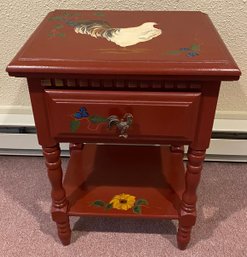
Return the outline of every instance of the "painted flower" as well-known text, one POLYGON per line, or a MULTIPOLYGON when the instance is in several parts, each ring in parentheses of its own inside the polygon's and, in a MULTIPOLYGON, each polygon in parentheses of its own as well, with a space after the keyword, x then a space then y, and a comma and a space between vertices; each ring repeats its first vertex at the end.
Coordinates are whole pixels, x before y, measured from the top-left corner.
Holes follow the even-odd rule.
POLYGON ((113 198, 110 202, 110 203, 112 206, 112 208, 120 210, 127 210, 134 207, 136 199, 136 197, 131 195, 122 193, 123 194, 115 195, 113 198))
POLYGON ((74 118, 78 119, 87 118, 89 115, 86 108, 85 107, 81 107, 79 111, 74 114, 74 118))
POLYGON ((189 57, 194 57, 198 55, 200 55, 196 52, 190 52, 186 55, 189 57))
POLYGON ((131 209, 132 209, 133 213, 138 214, 142 214, 142 207, 145 206, 149 205, 148 201, 146 199, 142 198, 136 200, 136 197, 132 195, 121 193, 123 194, 115 195, 113 198, 110 202, 108 202, 101 200, 96 200, 90 203, 91 206, 99 207, 100 208, 104 208, 104 210, 117 209, 121 211, 125 211, 131 209))
POLYGON ((194 57, 199 55, 200 51, 200 45, 196 44, 192 44, 191 47, 182 47, 177 50, 172 50, 167 52, 168 54, 175 55, 181 55, 179 54, 183 53, 188 57, 194 57))
POLYGON ((183 47, 178 50, 182 51, 190 51, 192 49, 185 47, 183 47))

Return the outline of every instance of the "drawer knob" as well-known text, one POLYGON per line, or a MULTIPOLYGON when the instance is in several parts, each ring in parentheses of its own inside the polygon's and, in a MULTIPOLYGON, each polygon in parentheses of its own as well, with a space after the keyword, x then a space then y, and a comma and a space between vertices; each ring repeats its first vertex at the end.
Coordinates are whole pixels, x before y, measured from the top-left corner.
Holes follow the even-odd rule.
POLYGON ((111 129, 113 127, 117 127, 119 131, 120 132, 119 137, 126 138, 128 138, 127 130, 131 125, 133 121, 133 115, 129 113, 125 113, 122 119, 119 119, 116 115, 112 115, 108 117, 108 128, 111 129))

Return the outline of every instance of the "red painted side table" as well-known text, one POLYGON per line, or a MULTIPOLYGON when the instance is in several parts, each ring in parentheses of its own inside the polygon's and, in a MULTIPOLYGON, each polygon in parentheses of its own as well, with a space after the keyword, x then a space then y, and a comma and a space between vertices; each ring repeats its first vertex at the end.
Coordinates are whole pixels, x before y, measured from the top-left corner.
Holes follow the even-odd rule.
POLYGON ((200 12, 141 12, 109 11, 75 11, 57 10, 48 14, 7 68, 9 75, 27 78, 39 142, 43 149, 52 189, 52 218, 57 224, 58 234, 64 246, 69 244, 71 235, 69 216, 97 215, 96 216, 179 219, 177 238, 179 249, 185 249, 190 239, 191 229, 196 220, 196 191, 200 178, 204 156, 209 144, 221 80, 239 80, 240 71, 207 15, 200 12), (64 179, 61 167, 59 142, 70 142, 71 157, 64 179), (183 166, 183 145, 189 145, 187 168, 183 166))

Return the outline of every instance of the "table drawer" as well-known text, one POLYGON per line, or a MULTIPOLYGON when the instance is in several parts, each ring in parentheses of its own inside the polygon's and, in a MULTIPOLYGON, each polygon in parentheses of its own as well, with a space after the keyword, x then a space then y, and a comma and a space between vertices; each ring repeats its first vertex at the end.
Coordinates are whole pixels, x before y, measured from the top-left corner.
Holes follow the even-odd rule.
POLYGON ((51 132, 52 136, 56 138, 64 138, 68 137, 79 138, 96 138, 101 139, 108 138, 117 139, 122 137, 126 139, 155 138, 171 138, 182 139, 188 141, 192 140, 194 136, 197 122, 198 111, 201 93, 163 92, 141 92, 107 91, 91 91, 69 90, 46 90, 45 95, 51 132))

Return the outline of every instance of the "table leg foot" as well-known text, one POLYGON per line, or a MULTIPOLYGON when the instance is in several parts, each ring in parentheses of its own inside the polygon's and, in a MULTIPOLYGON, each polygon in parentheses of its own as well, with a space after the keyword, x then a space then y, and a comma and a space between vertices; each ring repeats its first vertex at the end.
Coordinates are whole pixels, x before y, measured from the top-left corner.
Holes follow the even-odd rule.
POLYGON ((179 249, 181 250, 185 250, 190 241, 190 236, 192 227, 188 227, 179 225, 177 236, 177 244, 179 249))
POLYGON ((60 240, 64 246, 69 245, 71 240, 71 232, 69 220, 69 217, 65 216, 67 217, 63 220, 65 221, 56 222, 57 225, 58 235, 60 239, 60 240))
POLYGON ((67 212, 67 206, 65 206, 62 208, 56 208, 53 206, 52 205, 51 213, 53 221, 56 222, 58 235, 63 245, 69 245, 70 243, 71 235, 71 231, 70 226, 69 217, 66 212, 67 212))

